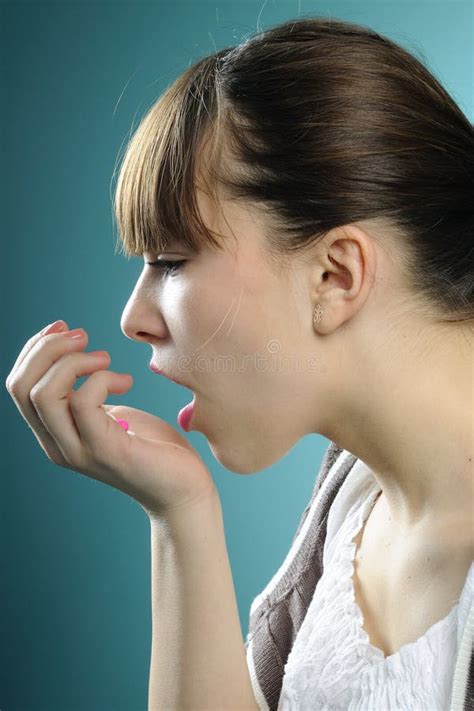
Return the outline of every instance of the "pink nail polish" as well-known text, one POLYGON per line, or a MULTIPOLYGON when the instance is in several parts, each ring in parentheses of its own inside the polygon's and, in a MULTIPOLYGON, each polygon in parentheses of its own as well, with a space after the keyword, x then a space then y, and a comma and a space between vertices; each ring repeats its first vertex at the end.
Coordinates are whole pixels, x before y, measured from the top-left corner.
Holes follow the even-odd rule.
POLYGON ((116 421, 126 432, 129 428, 129 423, 125 420, 121 419, 117 419, 116 421))
POLYGON ((84 331, 80 329, 75 329, 73 330, 68 332, 64 334, 67 338, 76 339, 83 338, 84 336, 84 331))
POLYGON ((55 332, 56 331, 60 331, 63 326, 64 326, 64 322, 62 320, 58 320, 50 324, 41 331, 41 334, 44 335, 55 332))

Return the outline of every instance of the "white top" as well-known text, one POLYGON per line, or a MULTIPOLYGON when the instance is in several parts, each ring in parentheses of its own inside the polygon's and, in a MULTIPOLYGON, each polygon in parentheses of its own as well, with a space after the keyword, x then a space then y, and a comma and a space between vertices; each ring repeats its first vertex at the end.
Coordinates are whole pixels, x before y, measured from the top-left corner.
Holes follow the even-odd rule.
POLYGON ((323 557, 324 569, 285 666, 278 711, 407 711, 445 711, 449 706, 456 654, 474 596, 474 561, 471 565, 459 599, 447 616, 433 625, 416 641, 403 645, 396 653, 385 658, 383 651, 370 644, 368 635, 363 628, 363 616, 355 600, 352 577, 356 543, 351 541, 362 527, 381 489, 370 470, 362 461, 358 460, 337 493, 328 515, 327 533, 323 557))

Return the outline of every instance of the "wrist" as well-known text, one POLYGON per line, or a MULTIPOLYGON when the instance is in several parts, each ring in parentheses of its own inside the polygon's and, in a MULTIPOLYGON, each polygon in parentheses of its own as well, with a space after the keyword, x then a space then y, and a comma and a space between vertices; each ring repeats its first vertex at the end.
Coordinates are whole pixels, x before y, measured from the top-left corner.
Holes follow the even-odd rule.
POLYGON ((223 522, 221 501, 217 489, 211 493, 193 501, 178 506, 161 514, 149 514, 149 518, 152 532, 158 536, 171 538, 176 541, 193 539, 197 541, 199 537, 205 536, 210 527, 221 526, 223 522))

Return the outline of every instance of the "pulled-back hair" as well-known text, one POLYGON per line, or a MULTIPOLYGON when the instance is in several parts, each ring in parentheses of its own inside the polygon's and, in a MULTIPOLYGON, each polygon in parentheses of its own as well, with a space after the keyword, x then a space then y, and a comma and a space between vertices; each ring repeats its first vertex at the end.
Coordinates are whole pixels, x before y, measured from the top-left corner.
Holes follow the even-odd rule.
POLYGON ((284 257, 309 248, 334 228, 366 220, 396 236, 407 285, 443 321, 471 320, 474 315, 474 128, 453 99, 422 62, 393 41, 366 27, 334 19, 315 17, 287 21, 197 61, 171 84, 146 114, 126 147, 115 192, 115 215, 124 254, 128 257, 164 251, 170 240, 177 240, 185 247, 198 253, 203 245, 221 249, 220 235, 203 224, 196 200, 196 188, 203 189, 217 202, 217 189, 228 198, 256 206, 266 218, 269 253, 284 257))

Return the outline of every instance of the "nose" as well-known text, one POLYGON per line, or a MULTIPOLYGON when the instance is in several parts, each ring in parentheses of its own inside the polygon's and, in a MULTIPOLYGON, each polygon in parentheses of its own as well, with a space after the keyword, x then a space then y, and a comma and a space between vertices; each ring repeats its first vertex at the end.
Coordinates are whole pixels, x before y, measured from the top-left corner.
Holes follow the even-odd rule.
POLYGON ((130 313, 130 309, 125 308, 122 314, 120 325, 121 330, 124 335, 128 338, 133 340, 137 340, 137 330, 134 325, 134 320, 130 313))
POLYGON ((157 308, 137 299, 130 299, 123 311, 120 323, 120 327, 123 334, 130 339, 139 342, 145 342, 151 344, 159 340, 166 338, 166 327, 158 309, 157 308))

